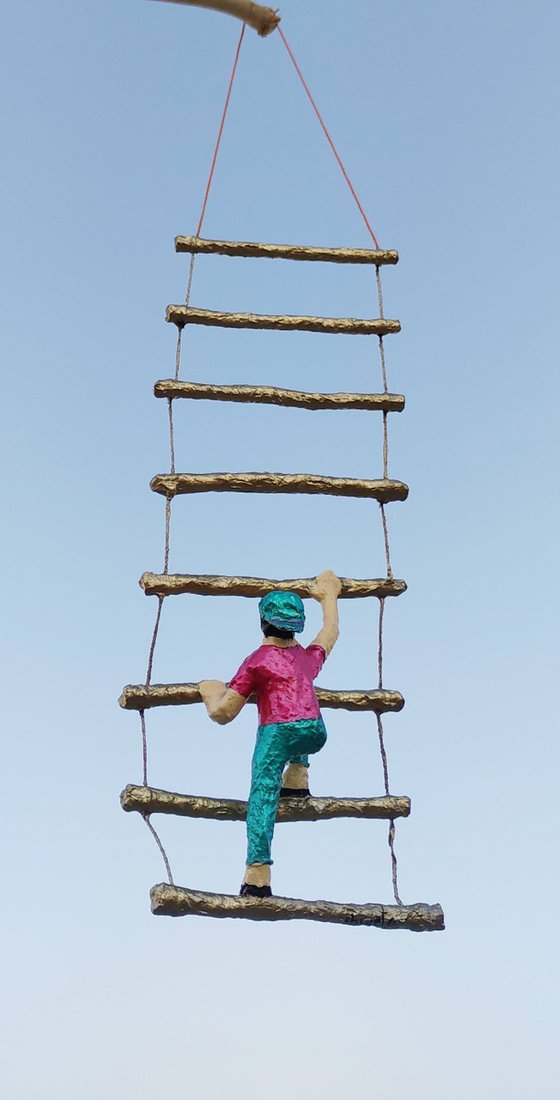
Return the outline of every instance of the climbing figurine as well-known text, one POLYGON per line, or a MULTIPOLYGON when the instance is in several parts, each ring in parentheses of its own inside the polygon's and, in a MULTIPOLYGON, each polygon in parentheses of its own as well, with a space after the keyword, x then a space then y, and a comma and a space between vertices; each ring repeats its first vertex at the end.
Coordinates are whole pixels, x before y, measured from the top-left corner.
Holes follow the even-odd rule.
POLYGON ((341 590, 341 581, 332 571, 325 571, 314 580, 311 595, 322 605, 323 625, 313 642, 304 649, 293 636, 304 629, 305 613, 302 599, 294 592, 272 591, 259 600, 259 609, 263 639, 262 644, 246 658, 228 685, 218 680, 201 680, 199 688, 210 718, 220 724, 227 724, 237 716, 251 695, 256 695, 259 723, 252 763, 251 786, 247 811, 247 829, 248 847, 245 873, 240 893, 257 897, 271 896, 271 846, 279 797, 309 797, 308 756, 319 751, 326 742, 327 734, 313 685, 315 679, 336 642, 339 633, 337 600, 341 590))

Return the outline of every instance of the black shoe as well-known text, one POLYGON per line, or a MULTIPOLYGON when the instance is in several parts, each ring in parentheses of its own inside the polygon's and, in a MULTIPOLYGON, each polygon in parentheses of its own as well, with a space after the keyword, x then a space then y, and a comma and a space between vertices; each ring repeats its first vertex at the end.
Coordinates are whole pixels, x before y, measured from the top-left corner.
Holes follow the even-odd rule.
POLYGON ((258 886, 246 883, 242 883, 241 887, 239 892, 240 896, 248 896, 261 898, 273 896, 270 886, 258 886))
POLYGON ((280 798, 305 798, 310 797, 310 790, 307 788, 294 789, 290 788, 282 787, 280 791, 280 798))

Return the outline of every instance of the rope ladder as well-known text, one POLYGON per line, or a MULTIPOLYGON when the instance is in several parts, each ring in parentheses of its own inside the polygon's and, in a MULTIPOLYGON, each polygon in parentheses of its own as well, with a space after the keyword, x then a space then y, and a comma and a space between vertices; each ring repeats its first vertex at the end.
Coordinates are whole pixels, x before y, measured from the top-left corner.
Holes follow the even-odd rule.
POLYGON ((139 581, 146 595, 156 596, 157 608, 144 683, 125 687, 119 701, 122 708, 139 712, 142 742, 143 784, 129 784, 120 796, 125 812, 139 812, 151 832, 163 858, 168 880, 151 888, 152 912, 168 916, 197 915, 271 921, 295 919, 420 931, 444 928, 442 907, 423 903, 403 904, 399 892, 395 846, 395 819, 410 815, 410 798, 391 794, 382 714, 401 710, 405 702, 400 692, 385 688, 383 676, 383 630, 386 599, 404 594, 407 585, 393 576, 385 505, 407 499, 408 486, 389 478, 388 415, 404 409, 404 395, 389 393, 385 357, 384 336, 400 332, 400 322, 384 318, 381 267, 398 263, 398 252, 381 249, 274 13, 259 16, 260 5, 223 1, 201 5, 240 14, 252 9, 252 25, 263 35, 277 28, 365 222, 374 247, 362 249, 207 240, 200 235, 245 29, 243 22, 196 235, 176 237, 175 251, 190 255, 185 303, 168 306, 166 320, 178 328, 174 377, 155 382, 155 396, 168 402, 170 470, 151 479, 151 489, 165 497, 164 559, 162 573, 145 572, 139 581), (169 859, 150 817, 155 813, 221 821, 245 820, 247 805, 243 800, 201 797, 153 788, 149 785, 146 711, 153 707, 197 704, 201 701, 197 683, 152 684, 152 672, 164 601, 179 594, 259 598, 274 589, 294 591, 304 599, 311 597, 311 578, 269 579, 258 577, 169 573, 171 510, 176 495, 210 492, 319 494, 350 496, 377 502, 379 509, 387 575, 379 578, 342 578, 341 599, 378 599, 377 652, 377 684, 365 690, 316 689, 321 707, 374 713, 384 781, 383 795, 359 798, 325 797, 280 800, 277 823, 342 818, 387 820, 393 902, 360 904, 277 897, 259 898, 206 892, 175 885, 169 859), (383 416, 382 477, 375 479, 341 478, 308 473, 176 472, 175 464, 173 402, 177 400, 204 400, 320 410, 360 409, 383 416), (313 393, 270 386, 222 385, 181 380, 182 333, 188 324, 209 325, 245 330, 268 329, 347 335, 364 335, 377 341, 382 383, 381 393, 313 393), (378 317, 367 319, 278 316, 219 312, 190 306, 195 257, 209 254, 260 259, 362 265, 374 270, 378 317))

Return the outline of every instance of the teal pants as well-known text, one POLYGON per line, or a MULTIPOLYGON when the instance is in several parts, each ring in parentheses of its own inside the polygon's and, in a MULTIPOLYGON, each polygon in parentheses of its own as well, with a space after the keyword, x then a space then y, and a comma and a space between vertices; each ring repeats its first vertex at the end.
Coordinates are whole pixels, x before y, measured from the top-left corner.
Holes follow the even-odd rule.
POLYGON ((271 847, 281 786, 282 772, 287 763, 308 765, 308 755, 318 752, 325 745, 327 734, 323 721, 320 716, 318 719, 305 719, 297 721, 259 726, 257 733, 257 740, 253 756, 251 785, 247 813, 247 834, 248 840, 247 863, 272 864, 271 847))

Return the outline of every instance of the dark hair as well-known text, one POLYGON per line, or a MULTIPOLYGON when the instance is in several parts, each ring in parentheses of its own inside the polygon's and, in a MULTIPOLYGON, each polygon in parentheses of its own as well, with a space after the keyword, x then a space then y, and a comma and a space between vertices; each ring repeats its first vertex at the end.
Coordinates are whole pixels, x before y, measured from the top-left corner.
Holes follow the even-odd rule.
POLYGON ((265 637, 276 637, 283 640, 290 640, 294 638, 294 631, 284 630, 269 623, 265 620, 261 618, 261 628, 265 637))

